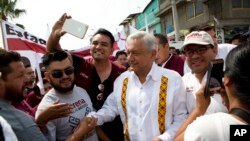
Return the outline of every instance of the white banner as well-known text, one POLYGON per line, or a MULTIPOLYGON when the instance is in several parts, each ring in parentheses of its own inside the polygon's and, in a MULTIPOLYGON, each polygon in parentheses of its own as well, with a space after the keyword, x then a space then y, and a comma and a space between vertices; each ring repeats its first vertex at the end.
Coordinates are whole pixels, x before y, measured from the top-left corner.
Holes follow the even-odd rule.
POLYGON ((37 71, 38 78, 39 80, 38 85, 41 89, 41 93, 43 94, 44 90, 43 91, 43 86, 41 72, 39 65, 41 62, 41 58, 46 52, 46 47, 45 49, 46 42, 45 40, 33 35, 29 33, 23 29, 13 24, 6 21, 1 21, 1 23, 3 42, 4 48, 7 50, 13 50, 18 52, 22 55, 21 56, 27 57, 30 61, 32 69, 37 71))

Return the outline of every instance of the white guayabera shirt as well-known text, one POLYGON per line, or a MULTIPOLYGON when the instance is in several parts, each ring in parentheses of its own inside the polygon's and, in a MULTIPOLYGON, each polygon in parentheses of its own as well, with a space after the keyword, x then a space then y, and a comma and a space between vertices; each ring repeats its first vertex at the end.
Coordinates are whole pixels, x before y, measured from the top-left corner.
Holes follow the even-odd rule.
POLYGON ((128 125, 128 129, 129 137, 131 141, 143 141, 152 140, 153 138, 158 136, 160 138, 164 141, 168 141, 173 140, 176 131, 186 118, 187 117, 186 100, 184 85, 181 76, 177 72, 163 68, 158 66, 154 63, 151 68, 151 69, 146 78, 146 80, 142 85, 135 73, 127 71, 120 75, 116 80, 114 84, 114 90, 112 94, 108 97, 103 106, 97 113, 93 112, 88 115, 89 116, 94 115, 98 120, 97 124, 101 125, 106 122, 111 121, 118 115, 120 115, 123 125, 125 125, 126 121, 125 115, 121 103, 121 99, 123 84, 124 79, 128 78, 128 83, 126 93, 126 106, 128 125), (167 90, 166 94, 167 98, 165 120, 165 125, 166 129, 164 133, 160 134, 158 122, 159 93, 161 84, 161 77, 168 77, 167 90))

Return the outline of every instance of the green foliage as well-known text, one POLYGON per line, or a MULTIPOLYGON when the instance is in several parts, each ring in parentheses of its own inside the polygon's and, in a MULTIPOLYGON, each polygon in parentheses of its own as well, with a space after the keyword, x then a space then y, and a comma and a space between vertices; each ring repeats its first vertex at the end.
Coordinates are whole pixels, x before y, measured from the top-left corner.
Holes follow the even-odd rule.
POLYGON ((26 10, 24 9, 17 9, 16 6, 18 0, 0 0, 0 18, 4 20, 8 20, 8 18, 12 19, 20 17, 21 15, 26 13, 26 10))

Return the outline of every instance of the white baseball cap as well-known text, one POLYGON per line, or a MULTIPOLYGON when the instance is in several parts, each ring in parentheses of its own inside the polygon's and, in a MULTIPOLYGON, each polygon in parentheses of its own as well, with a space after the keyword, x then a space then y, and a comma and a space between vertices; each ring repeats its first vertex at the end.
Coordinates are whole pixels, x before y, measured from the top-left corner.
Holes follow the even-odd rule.
POLYGON ((207 32, 203 31, 194 31, 192 32, 186 36, 184 42, 183 47, 184 49, 187 45, 192 44, 205 45, 209 45, 209 44, 214 46, 214 42, 212 38, 207 32))

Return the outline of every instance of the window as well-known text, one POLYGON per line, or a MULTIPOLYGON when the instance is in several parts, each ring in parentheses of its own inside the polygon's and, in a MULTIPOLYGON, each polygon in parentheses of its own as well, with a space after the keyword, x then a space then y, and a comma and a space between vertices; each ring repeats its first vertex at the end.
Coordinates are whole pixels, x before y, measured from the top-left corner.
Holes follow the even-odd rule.
POLYGON ((243 8, 250 8, 250 0, 243 0, 243 8))
POLYGON ((160 0, 159 3, 161 4, 165 2, 165 0, 160 0))
POLYGON ((232 8, 250 8, 250 0, 232 0, 232 8))
POLYGON ((203 13, 203 2, 199 1, 195 3, 195 15, 199 15, 199 14, 203 13))
POLYGON ((194 10, 193 3, 189 3, 187 6, 187 15, 188 19, 194 17, 194 10))
POLYGON ((235 8, 240 8, 241 6, 241 0, 232 0, 232 7, 235 8))
POLYGON ((153 26, 149 28, 149 33, 155 34, 156 32, 156 28, 157 27, 153 26))
POLYGON ((170 32, 174 31, 173 26, 173 22, 171 13, 170 15, 169 13, 166 17, 166 32, 168 33, 172 33, 170 32))
POLYGON ((204 9, 203 6, 203 2, 201 1, 195 1, 197 2, 192 2, 188 3, 186 8, 187 12, 187 17, 188 19, 198 16, 198 15, 203 13, 204 9))

